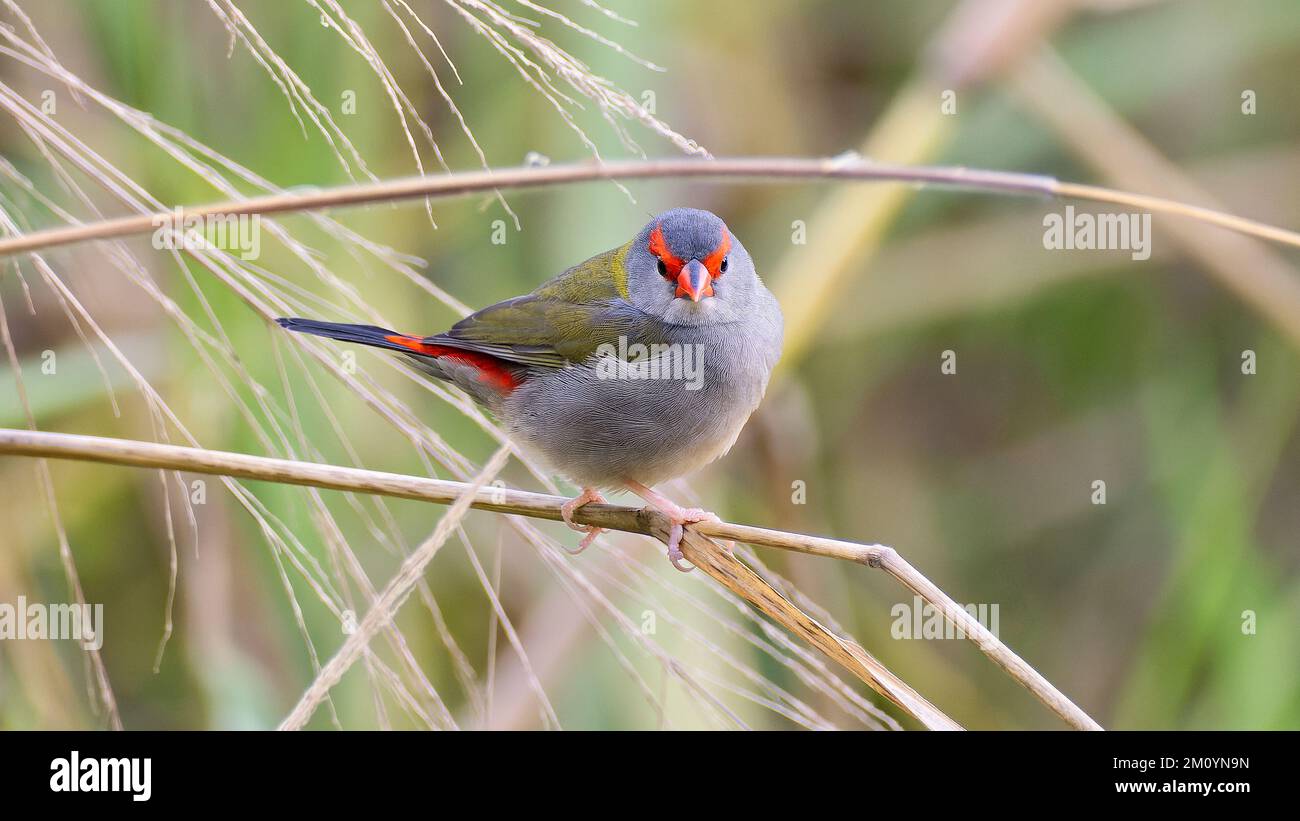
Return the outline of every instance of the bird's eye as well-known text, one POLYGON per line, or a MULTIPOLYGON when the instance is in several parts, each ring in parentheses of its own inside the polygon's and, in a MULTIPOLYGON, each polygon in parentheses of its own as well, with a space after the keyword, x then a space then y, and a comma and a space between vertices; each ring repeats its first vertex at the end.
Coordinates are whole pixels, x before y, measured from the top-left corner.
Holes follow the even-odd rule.
POLYGON ((665 263, 662 259, 657 259, 657 269, 659 274, 666 277, 668 275, 668 271, 667 267, 665 263))
POLYGON ((728 257, 724 257, 720 264, 719 269, 720 272, 727 272, 729 265, 729 255, 728 257))

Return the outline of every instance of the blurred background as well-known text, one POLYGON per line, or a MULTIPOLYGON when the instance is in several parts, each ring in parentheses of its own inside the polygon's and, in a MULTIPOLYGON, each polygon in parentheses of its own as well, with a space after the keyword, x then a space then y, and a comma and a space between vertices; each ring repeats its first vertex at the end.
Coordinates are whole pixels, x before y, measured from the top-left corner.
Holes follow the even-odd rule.
MULTIPOLYGON (((663 182, 575 186, 267 219, 257 258, 155 250, 147 237, 63 248, 4 264, 0 297, 12 353, 0 363, 0 426, 166 441, 464 480, 496 449, 489 422, 385 355, 286 338, 267 318, 284 311, 430 333, 630 238, 650 214, 679 204, 715 210, 744 241, 787 313, 786 356, 763 405, 726 459, 665 491, 739 522, 891 545, 958 602, 996 606, 1000 638, 1107 728, 1300 728, 1299 256, 1190 222, 1153 220, 1150 260, 1124 251, 1046 250, 1043 218, 1065 202, 889 185, 663 182)), ((1174 197, 1289 227, 1300 226, 1300 16, 1291 0, 1241 2, 658 2, 563 0, 94 2, 5 0, 0 46, 0 204, 7 233, 271 191, 476 168, 647 155, 861 155, 880 160, 1024 171, 1174 197)), ((104 611, 104 646, 96 659, 68 641, 0 641, 0 728, 270 728, 284 717, 406 554, 430 534, 444 509, 418 503, 74 462, 49 463, 0 456, 0 601, 73 601, 72 580, 104 611)), ((915 727, 915 723, 702 576, 677 574, 651 539, 616 534, 576 559, 558 552, 578 535, 546 523, 531 537, 502 516, 472 511, 369 656, 346 675, 310 727, 712 728, 915 727)), ((909 591, 871 569, 756 548, 750 560, 817 617, 845 632, 955 720, 970 728, 1058 728, 1060 722, 967 641, 897 638, 896 606, 915 607, 909 591)), ((513 488, 574 490, 513 461, 501 476, 513 488)))

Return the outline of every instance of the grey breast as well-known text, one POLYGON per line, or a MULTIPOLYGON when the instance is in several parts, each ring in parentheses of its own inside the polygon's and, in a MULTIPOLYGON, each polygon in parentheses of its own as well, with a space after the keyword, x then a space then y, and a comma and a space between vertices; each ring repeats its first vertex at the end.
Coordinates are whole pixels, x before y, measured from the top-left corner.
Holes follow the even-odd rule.
POLYGON ((763 338, 771 332, 760 323, 749 322, 720 326, 674 327, 667 350, 646 349, 647 359, 636 359, 641 350, 622 351, 633 358, 626 368, 600 357, 528 380, 506 400, 501 414, 512 437, 562 474, 583 486, 615 487, 628 477, 650 486, 694 471, 726 452, 761 399, 781 342, 763 338))

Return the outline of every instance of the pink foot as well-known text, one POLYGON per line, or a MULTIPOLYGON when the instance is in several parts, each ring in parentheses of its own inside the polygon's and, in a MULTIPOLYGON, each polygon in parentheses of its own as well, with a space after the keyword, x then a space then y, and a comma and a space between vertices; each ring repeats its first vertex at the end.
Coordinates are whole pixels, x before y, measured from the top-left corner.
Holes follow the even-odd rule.
POLYGON ((585 534, 575 550, 565 550, 573 556, 584 552, 600 533, 604 532, 603 528, 575 523, 572 519, 574 511, 589 503, 606 503, 605 499, 595 488, 585 487, 579 496, 564 503, 561 507, 562 518, 566 525, 572 529, 585 534))
POLYGON ((680 571, 689 572, 695 568, 682 564, 685 558, 680 548, 684 525, 707 521, 720 521, 716 514, 697 508, 683 508, 652 489, 638 482, 627 480, 625 486, 664 514, 671 523, 667 547, 667 556, 671 564, 680 571))

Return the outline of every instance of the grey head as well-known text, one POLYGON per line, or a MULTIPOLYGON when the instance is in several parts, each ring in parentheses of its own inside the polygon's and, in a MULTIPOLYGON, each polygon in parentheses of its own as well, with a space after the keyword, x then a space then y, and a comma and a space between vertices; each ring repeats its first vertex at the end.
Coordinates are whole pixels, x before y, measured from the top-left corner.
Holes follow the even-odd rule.
POLYGON ((639 310, 675 325, 709 325, 744 321, 770 297, 757 274, 750 255, 721 219, 708 211, 686 208, 676 208, 657 215, 641 231, 632 243, 625 260, 630 300, 639 310))

